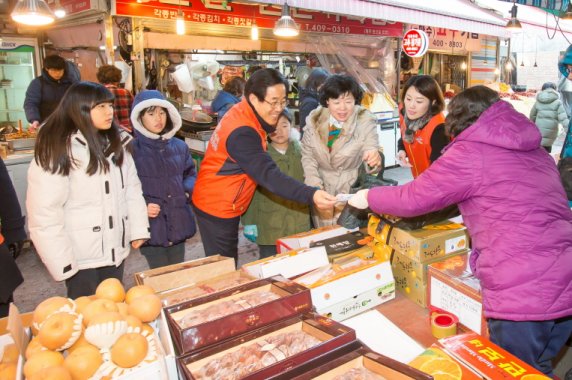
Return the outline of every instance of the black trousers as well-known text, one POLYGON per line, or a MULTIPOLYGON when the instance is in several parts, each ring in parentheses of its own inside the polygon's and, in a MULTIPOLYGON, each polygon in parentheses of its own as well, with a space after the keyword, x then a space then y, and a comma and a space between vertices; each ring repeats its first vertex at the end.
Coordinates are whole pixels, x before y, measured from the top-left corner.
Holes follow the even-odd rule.
POLYGON ((97 268, 80 270, 80 271, 70 278, 66 280, 67 296, 69 298, 75 299, 81 296, 87 296, 95 294, 96 289, 100 282, 108 278, 116 278, 122 282, 125 262, 124 260, 121 265, 117 267, 114 265, 97 268))
POLYGON ((169 247, 149 246, 144 246, 140 248, 140 251, 147 261, 149 268, 152 269, 180 263, 184 262, 185 250, 185 243, 183 242, 169 247))
POLYGON ((218 254, 228 257, 233 257, 237 263, 238 255, 238 234, 240 217, 228 218, 219 218, 206 213, 194 206, 195 214, 202 241, 206 256, 218 254))

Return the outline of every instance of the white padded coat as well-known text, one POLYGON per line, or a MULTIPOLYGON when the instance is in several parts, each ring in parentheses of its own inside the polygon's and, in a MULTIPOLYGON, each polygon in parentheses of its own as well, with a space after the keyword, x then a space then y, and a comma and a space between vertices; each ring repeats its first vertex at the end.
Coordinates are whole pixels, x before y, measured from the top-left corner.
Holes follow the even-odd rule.
POLYGON ((85 138, 78 132, 71 136, 71 153, 78 166, 73 167, 68 176, 53 174, 44 170, 33 159, 28 172, 28 188, 26 204, 30 234, 36 250, 55 281, 62 281, 71 277, 80 270, 114 265, 118 267, 129 254, 131 241, 150 238, 146 204, 142 194, 141 184, 131 155, 126 151, 121 168, 115 165, 108 159, 110 169, 107 173, 99 172, 91 176, 86 173, 90 153, 85 138))

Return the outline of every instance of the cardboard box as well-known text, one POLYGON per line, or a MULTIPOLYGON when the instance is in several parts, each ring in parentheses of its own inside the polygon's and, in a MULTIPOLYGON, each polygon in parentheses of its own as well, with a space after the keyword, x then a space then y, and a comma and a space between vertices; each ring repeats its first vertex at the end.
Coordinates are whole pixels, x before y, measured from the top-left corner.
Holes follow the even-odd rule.
POLYGON ((24 355, 30 339, 31 332, 29 328, 25 328, 22 322, 21 314, 15 304, 11 303, 9 307, 9 314, 6 318, 6 327, 7 333, 0 335, 0 359, 2 358, 5 347, 11 344, 15 344, 19 353, 18 360, 16 364, 16 375, 15 380, 20 380, 24 379, 23 368, 25 360, 24 355))
POLYGON ((353 369, 365 369, 386 379, 397 380, 406 380, 410 379, 421 380, 432 380, 433 377, 405 364, 374 352, 367 348, 362 346, 354 351, 329 361, 318 360, 314 361, 324 363, 322 364, 311 362, 307 372, 297 376, 291 377, 292 380, 309 380, 313 379, 320 380, 325 380, 332 379, 345 373, 353 369))
POLYGON ((401 292, 407 297, 422 307, 427 307, 428 302, 427 289, 428 280, 427 282, 428 265, 432 263, 447 261, 446 265, 461 274, 467 267, 467 256, 468 250, 464 250, 445 256, 439 256, 422 263, 396 251, 393 255, 391 262, 392 271, 395 279, 396 287, 401 292))
POLYGON ((453 357, 481 375, 484 379, 497 380, 507 379, 516 380, 536 379, 539 380, 544 379, 549 380, 550 378, 544 375, 529 365, 485 338, 473 332, 441 339, 437 342, 443 348, 453 357))
POLYGON ((443 347, 437 344, 433 344, 420 355, 411 361, 409 365, 431 376, 435 375, 435 378, 467 380, 482 380, 482 377, 470 368, 447 352, 443 347))
POLYGON ((173 340, 179 354, 188 354, 220 341, 228 339, 282 319, 288 318, 310 310, 312 306, 309 290, 297 284, 282 277, 278 276, 270 279, 260 280, 246 284, 237 288, 231 289, 165 308, 166 315, 173 340), (180 322, 184 316, 191 312, 199 312, 211 306, 228 301, 234 302, 240 298, 258 291, 268 291, 276 294, 280 298, 248 308, 239 312, 187 327, 182 326, 180 322))
POLYGON ((410 231, 406 231, 398 228, 394 228, 387 224, 383 224, 383 228, 378 228, 380 224, 379 216, 371 215, 368 224, 368 233, 376 239, 389 245, 397 251, 407 256, 420 262, 427 262, 439 256, 444 256, 469 248, 469 241, 465 225, 459 224, 448 221, 426 226, 422 229, 410 231))
POLYGON ((178 264, 171 265, 141 272, 135 273, 135 281, 138 286, 144 284, 150 286, 158 293, 186 286, 226 273, 236 271, 234 259, 218 255, 207 257, 178 264))
POLYGON ((158 294, 161 299, 163 306, 171 306, 221 291, 234 288, 256 280, 258 279, 243 271, 239 271, 229 272, 219 276, 214 277, 210 279, 198 282, 192 285, 186 286, 179 288, 165 291, 158 294))
POLYGON ((333 225, 319 228, 304 232, 284 237, 277 240, 276 244, 278 253, 282 253, 301 248, 309 248, 311 243, 347 233, 353 231, 337 225, 333 225))
POLYGON ((325 310, 341 302, 345 302, 357 295, 375 288, 381 288, 394 282, 389 262, 381 260, 375 256, 369 260, 363 260, 356 257, 350 257, 344 258, 345 262, 340 260, 334 264, 323 267, 299 277, 294 280, 302 285, 310 288, 312 302, 316 310, 325 310), (340 273, 331 275, 332 279, 327 281, 327 273, 340 273), (356 266, 353 262, 359 262, 364 263, 360 266, 356 266), (340 272, 336 272, 339 268, 340 272))
POLYGON ((249 374, 241 379, 271 379, 290 370, 293 370, 318 357, 355 341, 355 331, 327 318, 313 314, 305 314, 297 317, 281 321, 212 347, 206 349, 198 353, 182 357, 178 361, 185 379, 194 379, 193 372, 199 370, 213 360, 219 359, 228 353, 236 352, 240 349, 257 343, 264 347, 264 341, 271 336, 297 331, 302 331, 313 336, 321 341, 321 343, 309 349, 288 357, 249 374))
POLYGON ((316 313, 323 315, 336 321, 342 321, 365 311, 373 308, 383 303, 395 298, 395 282, 390 282, 385 285, 380 287, 377 287, 356 295, 346 300, 322 309, 316 309, 316 313))
POLYGON ((360 231, 355 231, 318 241, 311 242, 309 247, 324 247, 328 257, 331 261, 336 258, 342 257, 353 251, 357 250, 363 247, 367 247, 373 240, 372 236, 367 235, 360 231))
POLYGON ((241 269, 250 275, 257 278, 266 278, 278 275, 281 275, 286 278, 291 278, 323 266, 328 265, 329 262, 325 247, 318 247, 314 248, 304 248, 286 252, 267 258, 256 261, 243 265, 241 269))
MULTIPOLYGON (((482 301, 479 282, 468 269, 461 272, 450 266, 448 260, 439 263, 435 263, 428 266, 428 305, 439 308, 449 312, 457 316, 461 325, 483 336, 488 336, 488 329, 482 306, 482 301)), ((462 256, 464 260, 468 260, 468 256, 462 256)))
POLYGON ((168 379, 176 379, 180 378, 176 358, 177 360, 177 356, 171 335, 167 319, 163 309, 158 319, 158 336, 164 353, 164 357, 166 372, 168 375, 168 379))

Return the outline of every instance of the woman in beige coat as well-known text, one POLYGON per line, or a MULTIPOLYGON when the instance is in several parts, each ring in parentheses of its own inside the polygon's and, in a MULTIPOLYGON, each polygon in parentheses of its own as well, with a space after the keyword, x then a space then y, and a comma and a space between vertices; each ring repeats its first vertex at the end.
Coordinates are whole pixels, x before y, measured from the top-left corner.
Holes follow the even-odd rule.
MULTIPOLYGON (((331 194, 348 193, 351 186, 357 178, 359 168, 365 161, 372 171, 379 171, 381 163, 381 158, 378 151, 379 147, 379 141, 375 116, 366 109, 358 105, 363 97, 363 92, 355 79, 345 75, 333 75, 327 79, 320 91, 320 107, 310 113, 307 119, 302 142, 302 161, 304 169, 305 183, 310 186, 314 186, 324 190, 331 194)), ((313 210, 313 220, 315 228, 335 224, 344 204, 338 203, 331 210, 313 210)))

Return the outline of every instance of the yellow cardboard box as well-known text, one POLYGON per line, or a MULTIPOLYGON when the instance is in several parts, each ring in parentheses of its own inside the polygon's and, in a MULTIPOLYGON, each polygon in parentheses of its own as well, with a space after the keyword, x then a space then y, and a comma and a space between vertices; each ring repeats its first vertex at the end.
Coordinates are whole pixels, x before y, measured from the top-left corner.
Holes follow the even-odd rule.
POLYGON ((469 241, 466 228, 464 225, 448 221, 426 226, 421 229, 408 231, 393 227, 387 224, 380 226, 380 220, 378 216, 371 215, 368 224, 368 233, 376 239, 389 245, 398 252, 407 256, 420 262, 428 262, 439 256, 449 255, 469 248, 469 241))
POLYGON ((427 297, 428 271, 428 265, 432 263, 441 262, 447 259, 450 266, 455 267, 458 272, 463 272, 466 268, 467 264, 467 260, 463 259, 469 250, 463 250, 447 256, 439 256, 423 263, 415 260, 399 252, 395 252, 392 259, 391 264, 393 275, 395 279, 396 289, 400 291, 407 297, 418 304, 423 307, 427 307, 428 301, 427 297))

